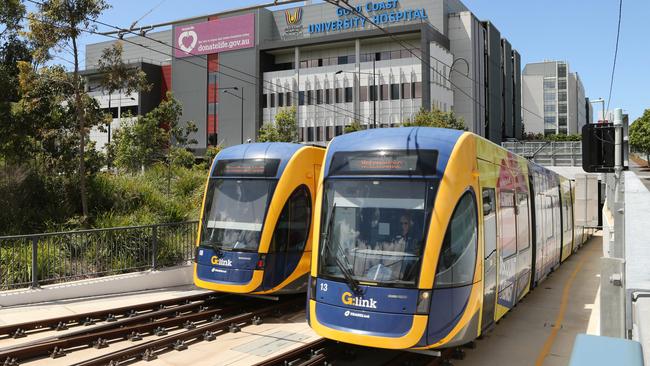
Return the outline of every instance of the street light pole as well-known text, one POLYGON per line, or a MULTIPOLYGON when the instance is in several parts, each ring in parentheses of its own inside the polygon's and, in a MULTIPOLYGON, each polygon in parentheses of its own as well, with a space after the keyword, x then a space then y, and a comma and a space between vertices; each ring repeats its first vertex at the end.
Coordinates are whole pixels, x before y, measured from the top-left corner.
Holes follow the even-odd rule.
POLYGON ((376 64, 375 66, 376 61, 376 57, 373 56, 373 71, 372 75, 373 83, 372 82, 373 88, 373 129, 377 129, 376 120, 376 105, 378 90, 377 90, 375 78, 376 78, 376 64))
POLYGON ((605 120, 605 100, 602 98, 597 99, 592 101, 589 101, 590 105, 592 103, 601 103, 602 105, 602 117, 603 123, 605 120))

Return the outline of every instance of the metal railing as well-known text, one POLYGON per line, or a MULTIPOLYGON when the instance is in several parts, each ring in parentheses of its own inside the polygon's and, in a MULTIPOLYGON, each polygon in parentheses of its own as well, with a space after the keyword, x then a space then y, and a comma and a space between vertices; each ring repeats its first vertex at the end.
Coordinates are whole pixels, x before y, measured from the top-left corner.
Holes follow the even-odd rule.
POLYGON ((533 161, 536 163, 547 166, 582 166, 582 145, 581 141, 552 142, 536 141, 523 141, 519 142, 503 142, 502 146, 510 151, 533 161))
POLYGON ((185 222, 138 226, 74 231, 0 237, 0 290, 28 287, 36 288, 41 285, 157 268, 177 265, 193 260, 198 221, 185 222))

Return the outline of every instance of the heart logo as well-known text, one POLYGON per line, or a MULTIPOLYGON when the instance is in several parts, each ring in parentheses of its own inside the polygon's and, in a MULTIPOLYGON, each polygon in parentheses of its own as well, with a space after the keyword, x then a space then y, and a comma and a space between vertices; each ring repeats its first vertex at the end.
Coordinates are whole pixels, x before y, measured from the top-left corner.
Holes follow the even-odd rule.
POLYGON ((179 36, 178 41, 178 46, 183 52, 189 53, 193 50, 196 45, 198 38, 198 36, 194 30, 183 31, 179 36))

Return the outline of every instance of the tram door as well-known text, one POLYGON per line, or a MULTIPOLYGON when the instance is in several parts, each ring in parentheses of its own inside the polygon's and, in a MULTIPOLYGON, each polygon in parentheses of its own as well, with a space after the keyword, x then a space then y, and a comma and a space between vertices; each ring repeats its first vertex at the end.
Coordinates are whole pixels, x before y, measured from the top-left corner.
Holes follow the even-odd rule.
POLYGON ((496 213, 495 188, 482 188, 482 195, 483 217, 484 255, 484 274, 483 278, 484 284, 482 322, 481 321, 483 331, 494 322, 494 318, 496 299, 497 271, 497 230, 496 213))

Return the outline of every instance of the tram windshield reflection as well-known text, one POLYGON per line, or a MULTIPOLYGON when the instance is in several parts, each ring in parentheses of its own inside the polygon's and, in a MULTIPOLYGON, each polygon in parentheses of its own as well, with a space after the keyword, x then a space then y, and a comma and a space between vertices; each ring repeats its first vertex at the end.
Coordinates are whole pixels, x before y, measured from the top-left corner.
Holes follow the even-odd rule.
POLYGON ((414 286, 419 270, 432 205, 436 190, 436 182, 429 180, 401 179, 370 180, 366 179, 331 179, 326 182, 324 200, 322 229, 319 274, 331 277, 345 279, 344 270, 356 281, 361 281, 408 287, 414 286))

